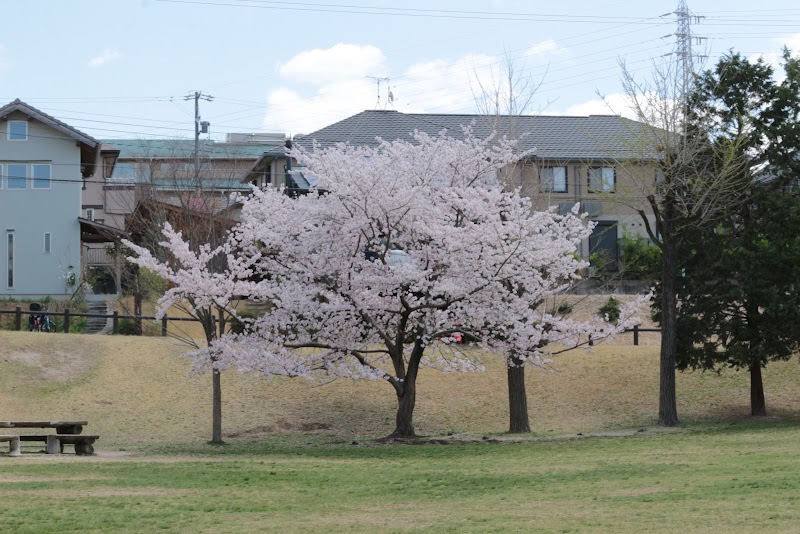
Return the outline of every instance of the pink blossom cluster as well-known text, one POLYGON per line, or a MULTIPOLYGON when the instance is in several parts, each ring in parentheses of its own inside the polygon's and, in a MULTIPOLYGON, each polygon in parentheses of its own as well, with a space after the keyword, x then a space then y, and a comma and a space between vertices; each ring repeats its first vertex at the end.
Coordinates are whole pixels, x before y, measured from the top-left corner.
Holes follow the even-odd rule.
POLYGON ((387 380, 397 388, 419 364, 457 372, 481 369, 468 350, 453 342, 456 337, 474 340, 486 349, 516 361, 541 365, 551 352, 611 336, 636 322, 635 312, 644 305, 644 298, 624 306, 619 323, 574 321, 545 312, 543 301, 574 283, 585 264, 574 252, 593 227, 574 209, 569 214, 534 210, 530 199, 500 186, 498 171, 520 160, 515 143, 505 139, 478 139, 466 127, 463 139, 414 133, 413 141, 384 141, 376 148, 344 145, 292 154, 317 184, 310 194, 295 199, 276 189, 255 190, 242 200, 241 223, 234 227, 223 247, 191 251, 180 235, 166 226, 164 245, 172 259, 162 263, 143 248, 128 244, 138 256, 131 260, 169 279, 173 287, 160 299, 160 315, 175 302, 190 296, 196 304, 227 307, 235 295, 271 302, 270 310, 250 324, 243 335, 226 335, 195 354, 199 364, 271 375, 328 376, 387 380), (224 272, 212 272, 208 263, 219 255, 226 259, 224 272))

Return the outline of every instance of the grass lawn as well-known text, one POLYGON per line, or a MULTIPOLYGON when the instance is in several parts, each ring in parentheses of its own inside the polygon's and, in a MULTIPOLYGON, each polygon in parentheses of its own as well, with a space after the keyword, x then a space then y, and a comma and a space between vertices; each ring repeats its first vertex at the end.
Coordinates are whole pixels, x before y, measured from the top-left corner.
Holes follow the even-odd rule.
POLYGON ((773 363, 764 371, 769 418, 749 418, 747 372, 678 373, 678 406, 683 428, 657 429, 658 347, 602 344, 592 352, 562 354, 551 368, 526 373, 533 435, 518 439, 504 434, 508 418, 504 364, 490 355, 478 354, 486 366, 486 373, 444 374, 425 369, 420 375, 415 420, 419 433, 451 444, 381 445, 374 440, 391 432, 396 404, 389 386, 380 382, 314 384, 294 379, 267 380, 230 371, 223 373, 224 446, 207 446, 210 430, 210 378, 189 376, 187 361, 178 355, 187 349, 167 339, 0 332, 0 419, 87 419, 86 433, 99 434, 96 457, 32 454, 40 444, 26 444, 22 458, 0 457, 0 532, 303 532, 531 532, 797 532, 800 519, 800 368, 796 361, 773 363))
POLYGON ((153 532, 161 530, 181 532, 414 532, 589 532, 796 532, 800 519, 800 428, 796 423, 757 422, 695 426, 672 432, 645 431, 629 437, 597 437, 504 443, 477 443, 454 445, 340 445, 316 434, 310 436, 311 445, 276 439, 214 447, 205 445, 150 448, 145 456, 79 458, 75 456, 0 458, 0 511, 4 532, 153 532))

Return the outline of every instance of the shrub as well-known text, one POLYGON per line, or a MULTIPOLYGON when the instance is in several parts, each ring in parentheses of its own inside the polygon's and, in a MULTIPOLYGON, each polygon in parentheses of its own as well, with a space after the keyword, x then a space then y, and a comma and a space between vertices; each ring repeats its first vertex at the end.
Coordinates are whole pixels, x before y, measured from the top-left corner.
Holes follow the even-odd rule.
POLYGON ((231 319, 230 324, 230 332, 237 334, 243 334, 248 327, 248 320, 256 319, 259 315, 257 312, 249 309, 245 309, 237 312, 238 318, 231 319))
POLYGON ((607 317, 609 322, 615 323, 619 321, 620 315, 620 301, 613 297, 610 297, 606 303, 601 307, 599 308, 598 313, 601 317, 606 318, 607 317))
POLYGON ((566 302, 562 302, 564 303, 559 304, 555 312, 559 315, 566 315, 572 312, 573 310, 573 305, 566 302))
MULTIPOLYGON (((142 319, 142 335, 154 337, 157 336, 161 336, 161 325, 152 321, 153 320, 142 319)), ((135 319, 120 318, 118 325, 118 333, 121 335, 136 335, 135 319)))
POLYGON ((623 277, 627 279, 655 281, 660 278, 661 262, 661 250, 655 245, 650 243, 649 240, 639 235, 633 236, 626 234, 622 237, 621 248, 621 261, 623 266, 622 273, 623 277))

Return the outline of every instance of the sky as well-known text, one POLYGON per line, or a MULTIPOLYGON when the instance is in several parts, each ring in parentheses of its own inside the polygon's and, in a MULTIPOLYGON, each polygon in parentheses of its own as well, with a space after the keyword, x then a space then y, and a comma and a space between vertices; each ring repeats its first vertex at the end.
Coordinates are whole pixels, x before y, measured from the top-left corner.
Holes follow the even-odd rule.
MULTIPOLYGON (((410 113, 477 113, 476 98, 482 87, 494 87, 510 62, 519 80, 533 90, 527 113, 573 115, 626 113, 621 82, 621 60, 635 77, 646 80, 654 65, 668 59, 675 46, 677 0, 624 1, 448 0, 0 0, 0 17, 6 22, 0 35, 0 105, 19 98, 96 138, 194 138, 194 102, 184 98, 196 90, 214 98, 200 101, 201 120, 210 122, 211 138, 221 140, 231 132, 308 133, 367 109, 390 109, 410 113)), ((790 1, 688 0, 696 40, 693 48, 710 65, 729 50, 777 63, 783 45, 800 52, 800 7, 790 1)))

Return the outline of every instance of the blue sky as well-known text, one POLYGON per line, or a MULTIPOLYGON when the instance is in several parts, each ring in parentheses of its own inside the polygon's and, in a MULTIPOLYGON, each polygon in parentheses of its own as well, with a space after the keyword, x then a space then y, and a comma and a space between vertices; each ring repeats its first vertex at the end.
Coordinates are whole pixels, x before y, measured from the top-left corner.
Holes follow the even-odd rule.
MULTIPOLYGON (((623 59, 635 74, 642 77, 674 47, 675 15, 676 1, 588 1, 542 2, 530 0, 311 0, 305 1, 233 0, 0 0, 0 13, 6 22, 0 36, 0 104, 19 98, 98 138, 193 137, 193 106, 182 97, 195 89, 214 96, 213 102, 201 102, 201 118, 209 121, 215 139, 229 132, 309 132, 366 109, 378 108, 377 84, 371 77, 390 78, 381 82, 380 107, 408 112, 475 113, 476 79, 488 84, 510 56, 517 70, 540 86, 529 108, 533 113, 568 114, 609 113, 598 94, 605 95, 615 109, 622 110, 619 59, 623 59), (395 101, 387 102, 389 86, 395 101)), ((800 8, 786 0, 767 0, 762 2, 689 0, 690 10, 703 17, 693 27, 694 34, 709 38, 696 48, 713 61, 729 49, 775 61, 784 45, 800 52, 800 8)))

